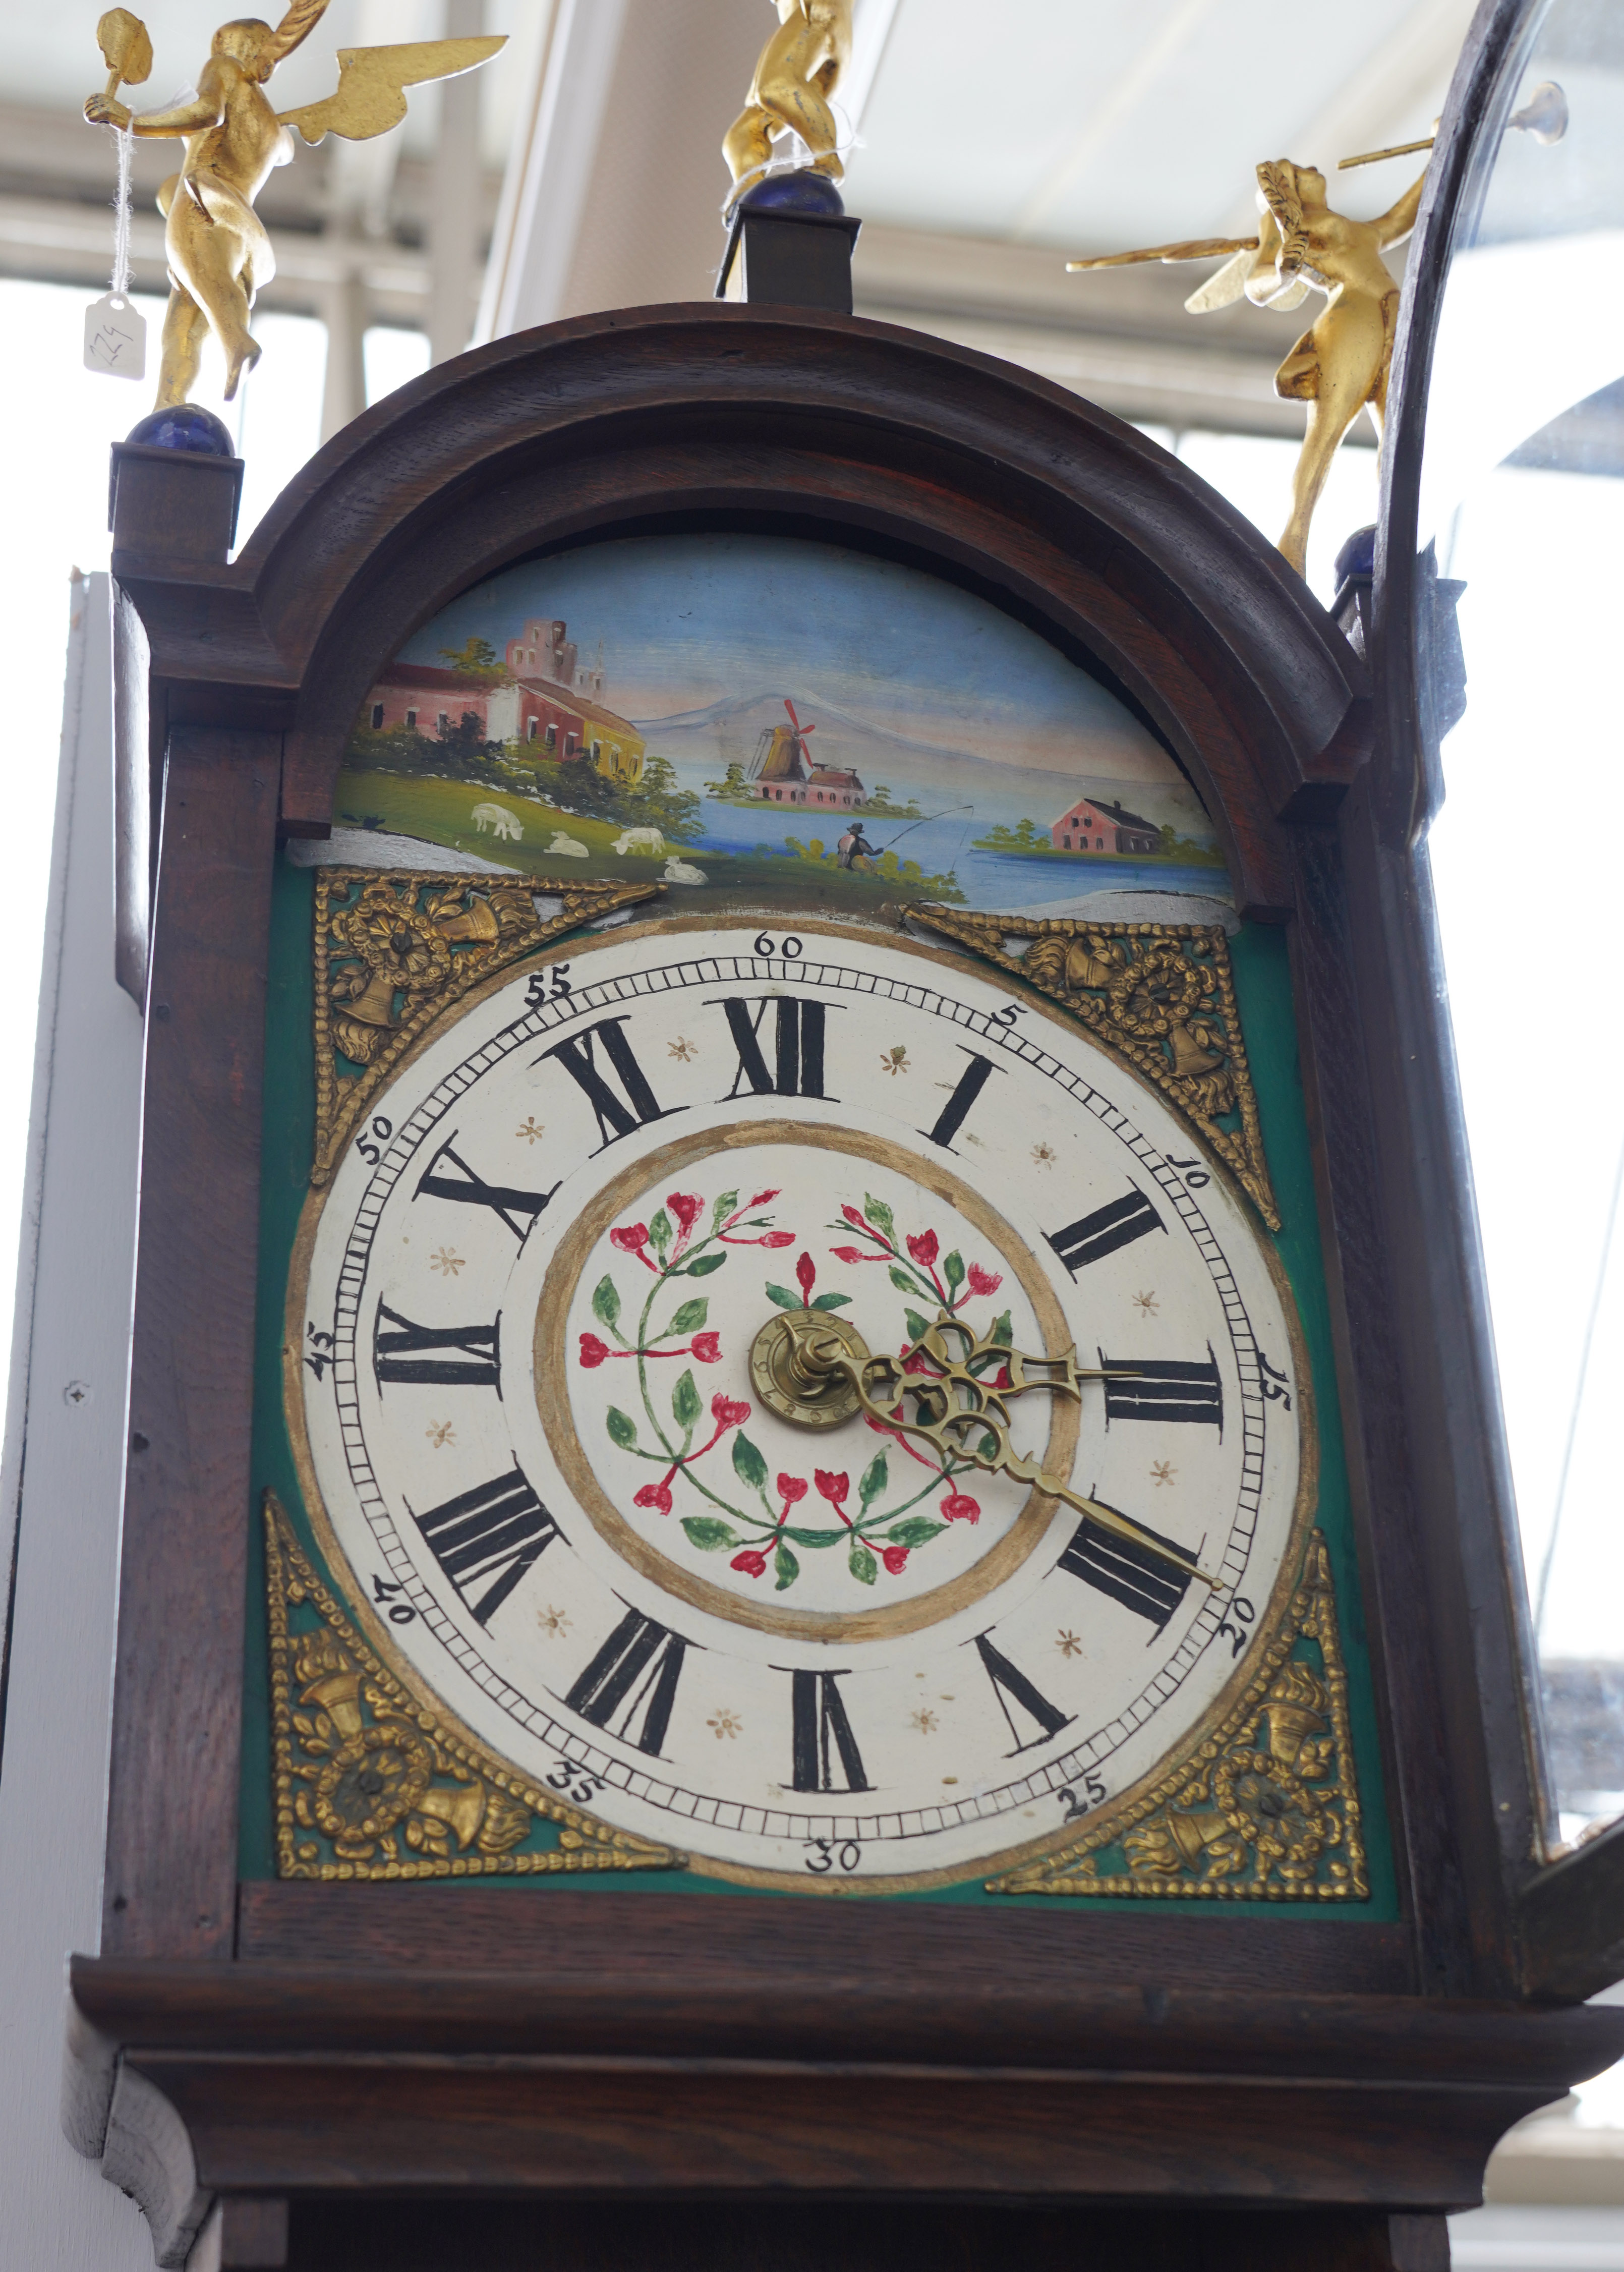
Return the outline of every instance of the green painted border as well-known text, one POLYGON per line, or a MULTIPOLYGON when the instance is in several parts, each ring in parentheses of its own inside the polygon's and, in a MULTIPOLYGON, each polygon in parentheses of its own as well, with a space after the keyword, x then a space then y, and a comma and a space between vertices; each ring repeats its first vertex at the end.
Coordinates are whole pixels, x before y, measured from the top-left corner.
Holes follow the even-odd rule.
MULTIPOLYGON (((1328 1537, 1343 1640, 1371 1893, 1366 1901, 1301 1902, 987 1895, 979 1878, 957 1886, 898 1895, 852 1895, 860 1901, 951 1902, 1130 1917, 1311 1918, 1389 1923, 1398 1916, 1369 1662, 1351 1519, 1326 1289, 1322 1271, 1285 939, 1281 930, 1251 924, 1231 942, 1236 990, 1271 1175, 1285 1228, 1275 1242, 1297 1298, 1311 1362, 1321 1433, 1320 1527, 1328 1537)), ((274 1879, 265 1574, 259 1498, 267 1485, 279 1496, 311 1562, 341 1598, 344 1593, 316 1544, 304 1507, 282 1411, 280 1358, 286 1273, 307 1190, 314 1115, 313 999, 310 947, 315 875, 279 859, 274 884, 271 926, 255 1399, 239 1869, 243 1880, 274 1879)), ((758 1889, 675 1871, 542 1878, 495 1877, 466 1882, 508 1887, 516 1898, 544 1899, 552 1886, 609 1896, 652 1892, 796 1900, 800 1894, 758 1889)), ((550 1844, 546 1829, 527 1843, 550 1844)))

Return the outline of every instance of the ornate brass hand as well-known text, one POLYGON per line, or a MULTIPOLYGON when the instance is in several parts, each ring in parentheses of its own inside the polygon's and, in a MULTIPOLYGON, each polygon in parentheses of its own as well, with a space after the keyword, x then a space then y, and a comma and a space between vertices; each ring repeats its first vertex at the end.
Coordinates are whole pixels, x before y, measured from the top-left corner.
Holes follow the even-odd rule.
POLYGON ((758 1334, 750 1358, 753 1385, 771 1410, 798 1424, 825 1429, 861 1414, 887 1429, 924 1439, 945 1461, 963 1459, 988 1472, 1002 1472, 1072 1506, 1105 1530, 1129 1541, 1144 1552, 1216 1590, 1221 1581, 1118 1511, 1076 1492, 1011 1446, 1009 1404, 1038 1388, 1080 1402, 1083 1383, 1140 1377, 1131 1365, 1094 1370, 1078 1365, 1074 1347, 1061 1357, 1031 1356, 973 1333, 965 1322, 945 1313, 900 1358, 872 1355, 852 1326, 820 1312, 780 1312, 758 1334))

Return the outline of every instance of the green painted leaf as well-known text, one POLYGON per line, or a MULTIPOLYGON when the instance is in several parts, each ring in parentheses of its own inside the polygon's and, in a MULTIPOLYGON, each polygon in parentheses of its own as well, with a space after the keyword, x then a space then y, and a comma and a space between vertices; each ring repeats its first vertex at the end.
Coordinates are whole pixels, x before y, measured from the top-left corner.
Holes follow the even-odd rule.
POLYGON ((662 1256, 673 1238, 673 1226, 666 1210, 662 1207, 654 1215, 649 1227, 650 1242, 662 1256))
POLYGON ((703 1401, 691 1370, 683 1371, 673 1392, 672 1405, 674 1416, 678 1425, 685 1430, 689 1430, 697 1423, 703 1410, 703 1401))
POLYGON ((799 1311, 803 1306, 800 1296, 780 1286, 769 1282, 764 1287, 767 1297, 781 1309, 799 1311))
POLYGON ((852 1297, 846 1295, 838 1293, 826 1293, 816 1297, 809 1306, 816 1311, 829 1312, 849 1304, 852 1297))
POLYGON ((1005 1347, 1012 1347, 1013 1337, 1010 1310, 1007 1309, 995 1319, 990 1330, 989 1338, 995 1344, 1005 1347))
POLYGON ((675 1274, 698 1277, 707 1275, 719 1268, 727 1259, 724 1253, 697 1256, 675 1274))
POLYGON ((731 1525, 717 1518, 706 1517, 685 1517, 681 1519, 682 1526, 690 1543, 700 1551, 713 1551, 738 1543, 739 1535, 731 1525))
POLYGON ((774 1558, 775 1590, 784 1590, 792 1584, 800 1573, 800 1566, 795 1557, 780 1537, 777 1545, 774 1558))
POLYGON ((662 1338, 682 1336, 697 1332, 705 1325, 708 1315, 708 1300, 704 1297, 693 1297, 682 1303, 674 1313, 662 1338))
POLYGON ((867 1547, 853 1534, 849 1558, 849 1566, 852 1575, 860 1582, 871 1586, 875 1582, 877 1566, 875 1558, 867 1547))
POLYGON ((622 1447, 629 1447, 636 1443, 637 1431, 635 1424, 629 1416, 615 1407, 610 1406, 606 1411, 606 1425, 613 1441, 622 1447))
POLYGON ((945 1524, 922 1515, 910 1518, 894 1526, 883 1535, 889 1543, 910 1549, 920 1546, 947 1528, 945 1524))
POLYGON ((600 1282, 593 1292, 592 1304, 594 1316, 612 1330, 616 1325, 621 1312, 620 1297, 611 1277, 606 1274, 600 1282))
POLYGON ((979 1447, 981 1457, 988 1461, 994 1461, 997 1458, 998 1447, 996 1439, 989 1433, 982 1438, 979 1447))
POLYGON ((905 1311, 905 1322, 911 1342, 916 1344, 923 1340, 929 1329, 927 1322, 922 1315, 911 1308, 905 1311))
POLYGON ((764 1488, 768 1472, 766 1460, 750 1439, 741 1431, 734 1436, 732 1450, 732 1461, 734 1471, 748 1487, 757 1489, 764 1488))
POLYGON ((943 1261, 943 1273, 950 1288, 956 1289, 964 1282, 965 1275, 965 1267, 961 1254, 956 1250, 947 1254, 943 1261))
POLYGON ((906 1270, 893 1265, 888 1274, 893 1287, 905 1295, 917 1294, 919 1289, 913 1278, 906 1270))
POLYGON ((868 1219, 883 1232, 888 1238, 895 1238, 893 1211, 883 1202, 866 1193, 864 1200, 864 1213, 868 1219))
POLYGON ((860 1500, 862 1510, 866 1513, 873 1500, 885 1489, 888 1479, 887 1454, 882 1449, 875 1456, 863 1474, 859 1484, 860 1500))
POLYGON ((712 1229, 720 1225, 735 1209, 738 1204, 738 1192, 736 1189, 724 1193, 714 1202, 712 1209, 712 1229))
POLYGON ((804 1548, 812 1549, 825 1548, 836 1544, 849 1535, 843 1529, 816 1530, 799 1527, 791 1526, 786 1528, 783 1535, 804 1548))

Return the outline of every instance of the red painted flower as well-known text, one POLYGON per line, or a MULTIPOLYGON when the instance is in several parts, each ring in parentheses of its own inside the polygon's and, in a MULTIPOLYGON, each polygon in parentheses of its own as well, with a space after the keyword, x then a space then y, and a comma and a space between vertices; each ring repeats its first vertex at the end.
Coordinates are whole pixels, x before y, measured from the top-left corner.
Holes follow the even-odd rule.
POLYGON ((815 1470, 816 1485, 819 1493, 831 1504, 838 1507, 850 1492, 849 1473, 815 1470))
POLYGON ((909 1254, 915 1263, 925 1268, 929 1268, 936 1260, 939 1251, 938 1237, 933 1230, 916 1236, 908 1236, 905 1242, 909 1254))
POLYGON ((865 1216, 853 1206, 842 1205, 840 1211, 844 1219, 860 1230, 867 1230, 868 1227, 865 1216))
POLYGON ((591 1369, 600 1365, 612 1353, 607 1345, 594 1334, 584 1333, 579 1335, 580 1345, 579 1362, 583 1366, 591 1369))
POLYGON ((881 1548, 881 1558, 887 1570, 890 1574, 898 1575, 903 1573, 910 1549, 897 1545, 890 1545, 881 1548))
POLYGON ((754 1549, 743 1551, 732 1558, 730 1566, 753 1578, 759 1578, 765 1573, 767 1559, 764 1552, 754 1549))
POLYGON ((757 1192, 740 1212, 744 1213, 766 1203, 778 1195, 778 1186, 757 1192))
POLYGON ((727 1429, 740 1425, 750 1416, 751 1407, 748 1401, 733 1401, 719 1394, 711 1399, 711 1413, 719 1432, 725 1432, 727 1429))
POLYGON ((777 1479, 778 1492, 786 1507, 796 1503, 806 1496, 808 1487, 805 1479, 793 1477, 781 1471, 777 1479))
POLYGON ((848 1264, 860 1263, 869 1260, 883 1260, 889 1259, 886 1253, 882 1252, 865 1252, 850 1246, 844 1246, 829 1250, 836 1258, 848 1264))
POLYGON ((638 1252, 647 1243, 649 1236, 648 1227, 645 1223, 638 1222, 631 1225, 615 1228, 610 1231, 610 1241, 613 1245, 629 1253, 638 1252))
POLYGON ((940 1501, 940 1512, 948 1522, 963 1521, 973 1524, 979 1522, 980 1510, 977 1499, 964 1493, 951 1493, 940 1501))
POLYGON ((979 1264, 972 1263, 968 1269, 968 1287, 972 1296, 988 1297, 997 1290, 1003 1282, 1002 1274, 989 1272, 979 1264))
POLYGON ((804 1304, 809 1305, 812 1289, 816 1281, 816 1268, 808 1253, 803 1252, 798 1259, 795 1268, 795 1274, 801 1291, 804 1304))
POLYGON ((719 1334, 716 1332, 705 1332, 696 1336, 691 1344, 691 1353, 700 1362, 708 1364, 719 1361, 721 1355, 719 1334))
POLYGON ((700 1196, 676 1192, 667 1194, 667 1207, 678 1222, 680 1234, 675 1251, 680 1252, 686 1244, 695 1222, 702 1210, 704 1203, 700 1196))
POLYGON ((773 1250, 782 1249, 794 1243, 794 1235, 786 1231, 771 1231, 764 1235, 757 1241, 740 1243, 755 1243, 765 1249, 773 1250))
POLYGON ((634 1496, 634 1505, 643 1507, 654 1509, 663 1515, 670 1514, 672 1506, 672 1495, 667 1481, 646 1485, 638 1490, 634 1496))

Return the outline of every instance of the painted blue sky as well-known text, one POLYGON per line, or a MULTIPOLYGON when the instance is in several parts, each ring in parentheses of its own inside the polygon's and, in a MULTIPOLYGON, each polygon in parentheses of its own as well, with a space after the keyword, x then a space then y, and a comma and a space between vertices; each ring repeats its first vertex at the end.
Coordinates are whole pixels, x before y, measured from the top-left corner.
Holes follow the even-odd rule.
POLYGON ((1032 632, 975 596, 913 569, 830 544, 793 538, 719 534, 623 539, 513 568, 464 594, 402 649, 401 660, 428 663, 475 635, 501 650, 527 617, 562 617, 586 659, 602 644, 608 706, 641 722, 758 695, 830 699, 880 729, 1017 768, 1183 788, 1182 775, 1157 742, 1109 692, 1032 632))

